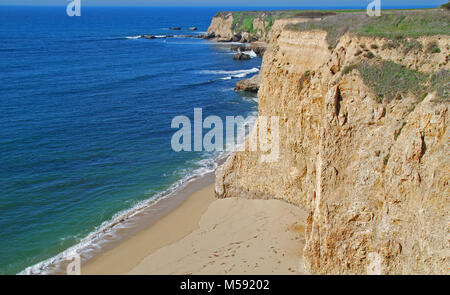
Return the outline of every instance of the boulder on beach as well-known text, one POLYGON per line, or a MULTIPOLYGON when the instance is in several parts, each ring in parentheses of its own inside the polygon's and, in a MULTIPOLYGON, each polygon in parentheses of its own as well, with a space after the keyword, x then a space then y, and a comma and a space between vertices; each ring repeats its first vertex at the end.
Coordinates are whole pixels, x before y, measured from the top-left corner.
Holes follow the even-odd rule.
POLYGON ((197 27, 190 27, 189 30, 192 31, 196 31, 197 29, 197 27))
POLYGON ((238 53, 233 56, 233 60, 249 60, 251 59, 250 55, 243 53, 238 53))
POLYGON ((260 86, 261 80, 261 73, 259 73, 248 79, 244 79, 240 81, 237 82, 235 89, 237 91, 241 91, 258 92, 260 86))

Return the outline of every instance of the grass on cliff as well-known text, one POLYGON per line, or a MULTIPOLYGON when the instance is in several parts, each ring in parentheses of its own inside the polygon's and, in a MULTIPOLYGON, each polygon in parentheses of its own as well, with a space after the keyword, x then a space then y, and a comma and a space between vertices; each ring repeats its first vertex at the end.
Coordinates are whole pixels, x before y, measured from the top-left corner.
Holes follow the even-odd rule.
POLYGON ((239 27, 237 30, 239 32, 244 32, 255 33, 255 28, 254 30, 253 24, 254 18, 250 17, 245 17, 247 18, 243 18, 239 27))
POLYGON ((364 36, 384 37, 390 39, 395 39, 400 37, 407 38, 416 38, 429 35, 450 34, 450 13, 439 10, 426 10, 422 11, 413 11, 400 13, 384 14, 380 17, 377 18, 373 17, 368 18, 362 25, 353 31, 359 35, 364 36))
POLYGON ((344 76, 356 68, 359 71, 364 81, 374 92, 377 96, 378 103, 386 102, 388 103, 394 99, 401 99, 403 94, 412 93, 419 101, 423 100, 428 93, 436 91, 438 96, 437 102, 448 102, 450 91, 450 71, 442 70, 436 73, 428 74, 409 69, 405 66, 388 61, 384 61, 372 62, 364 61, 356 65, 349 66, 343 69, 344 76))
MULTIPOLYGON (((327 15, 333 15, 337 13, 355 12, 360 10, 325 10, 321 11, 305 10, 276 10, 274 11, 244 11, 232 12, 234 20, 232 30, 237 33, 247 32, 251 33, 255 33, 255 29, 253 27, 253 21, 255 18, 259 18, 265 21, 266 25, 265 29, 266 33, 269 32, 275 20, 280 19, 297 17, 310 18, 314 18, 323 17, 327 15)), ((219 12, 216 16, 221 16, 227 14, 227 12, 219 12)))
POLYGON ((444 102, 449 103, 450 101, 450 71, 445 70, 441 70, 441 71, 432 74, 430 81, 431 87, 433 89, 438 92, 437 93, 438 97, 437 102, 444 102))
POLYGON ((377 96, 377 100, 380 102, 386 100, 389 102, 396 98, 399 93, 406 93, 411 92, 417 97, 422 97, 426 92, 425 88, 428 77, 427 75, 417 71, 411 70, 399 64, 387 61, 384 61, 371 64, 363 60, 356 68, 360 73, 366 84, 370 86, 375 92, 377 96))
MULTIPOLYGON (((252 33, 256 32, 253 26, 253 21, 255 18, 259 18, 265 21, 267 25, 265 29, 267 33, 271 28, 275 20, 283 18, 287 18, 292 17, 296 14, 300 12, 299 10, 280 10, 278 11, 247 11, 233 12, 233 25, 232 30, 237 33, 247 32, 252 33)), ((226 13, 225 11, 221 13, 226 13)))
MULTIPOLYGON (((407 38, 417 38, 422 36, 437 35, 441 34, 446 35, 450 35, 450 14, 446 11, 439 9, 428 9, 424 10, 397 10, 383 11, 381 17, 370 17, 363 13, 339 13, 335 15, 330 15, 325 17, 321 20, 313 20, 305 23, 293 24, 286 27, 289 29, 302 31, 313 30, 323 30, 328 33, 327 40, 331 47, 335 47, 342 36, 346 33, 353 33, 359 36, 378 37, 386 38, 398 42, 401 40, 407 40, 407 38)), ((405 44, 408 46, 415 46, 418 44, 405 44)))

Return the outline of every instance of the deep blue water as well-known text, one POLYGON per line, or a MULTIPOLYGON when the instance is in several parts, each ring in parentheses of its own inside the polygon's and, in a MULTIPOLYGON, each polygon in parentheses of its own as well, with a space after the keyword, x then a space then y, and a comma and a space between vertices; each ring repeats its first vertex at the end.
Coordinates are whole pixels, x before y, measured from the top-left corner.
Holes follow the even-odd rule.
POLYGON ((191 26, 199 27, 199 32, 206 31, 212 17, 219 9, 115 8, 83 8, 81 17, 68 18, 64 8, 42 8, 0 7, 0 258, 0 273, 15 273, 49 258, 74 245, 118 212, 131 208, 140 201, 154 197, 197 169, 211 165, 207 160, 215 156, 207 153, 172 152, 171 137, 176 130, 170 128, 172 117, 179 115, 193 116, 193 107, 202 107, 204 114, 246 116, 255 111, 257 105, 250 97, 232 91, 241 71, 259 67, 261 60, 257 58, 244 62, 235 62, 226 46, 199 39, 178 38, 150 40, 125 38, 143 34, 189 34, 188 30, 170 32, 169 27, 180 26, 186 29, 191 26))

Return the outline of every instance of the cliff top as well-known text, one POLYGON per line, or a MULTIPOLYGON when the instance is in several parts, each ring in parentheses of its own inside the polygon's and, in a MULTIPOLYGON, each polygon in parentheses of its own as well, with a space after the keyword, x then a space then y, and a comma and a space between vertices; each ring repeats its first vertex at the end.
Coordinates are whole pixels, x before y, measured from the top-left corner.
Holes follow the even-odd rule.
POLYGON ((382 16, 378 17, 368 17, 365 10, 286 10, 264 11, 226 11, 218 12, 214 17, 225 18, 232 15, 233 17, 232 31, 239 33, 244 32, 255 33, 256 29, 252 27, 255 18, 263 20, 266 25, 266 33, 270 30, 275 20, 279 19, 294 18, 306 18, 311 20, 307 22, 288 26, 288 28, 296 30, 308 30, 321 29, 327 31, 329 34, 330 45, 334 46, 340 37, 347 32, 352 32, 362 36, 384 37, 394 39, 399 36, 416 38, 422 36, 429 35, 450 34, 449 30, 450 14, 448 9, 413 9, 391 10, 383 10, 382 16))
POLYGON ((339 13, 332 15, 325 16, 319 20, 313 20, 303 23, 294 24, 287 26, 287 29, 304 31, 315 30, 325 30, 328 34, 327 39, 330 46, 334 47, 342 36, 346 33, 353 33, 359 36, 376 37, 380 37, 398 41, 408 38, 418 38, 423 36, 440 35, 449 35, 450 19, 450 14, 448 10, 438 9, 424 9, 420 10, 385 10, 380 17, 369 17, 364 12, 348 13, 339 13))

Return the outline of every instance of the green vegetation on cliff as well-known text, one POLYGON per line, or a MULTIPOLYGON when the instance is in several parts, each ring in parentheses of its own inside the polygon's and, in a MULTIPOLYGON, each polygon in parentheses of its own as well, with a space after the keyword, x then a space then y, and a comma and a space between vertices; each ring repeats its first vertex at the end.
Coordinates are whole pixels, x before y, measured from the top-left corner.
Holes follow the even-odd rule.
MULTIPOLYGON (((233 18, 234 19, 233 24, 232 30, 237 33, 246 32, 255 33, 255 29, 253 27, 253 22, 256 17, 262 20, 267 24, 266 29, 265 27, 267 33, 270 30, 273 24, 276 19, 287 18, 294 16, 301 11, 297 10, 280 10, 278 11, 248 11, 232 12, 233 18)), ((215 16, 222 16, 219 14, 227 12, 221 12, 215 16)))
MULTIPOLYGON (((347 33, 353 33, 359 36, 380 37, 390 39, 394 41, 405 40, 408 38, 417 38, 422 36, 437 35, 441 34, 449 35, 450 19, 450 14, 440 9, 428 9, 424 10, 394 10, 384 11, 380 17, 370 17, 363 13, 339 13, 335 15, 329 15, 320 20, 314 20, 304 23, 289 25, 288 29, 304 31, 311 30, 325 30, 328 34, 327 39, 331 47, 336 46, 341 36, 347 33)), ((406 44, 406 46, 414 46, 414 44, 406 44)))
POLYGON ((358 27, 352 30, 359 35, 364 36, 384 37, 387 38, 392 39, 400 37, 407 38, 416 38, 428 35, 450 34, 450 13, 437 10, 425 10, 423 11, 409 11, 411 12, 386 13, 377 18, 373 17, 369 18, 358 27))
POLYGON ((396 98, 398 98, 401 93, 405 94, 409 92, 420 98, 426 94, 426 85, 429 75, 413 70, 411 70, 404 66, 388 61, 384 61, 373 63, 372 64, 365 61, 359 64, 356 68, 360 73, 366 84, 370 86, 375 92, 379 101, 386 100, 389 102, 396 98))
POLYGON ((423 100, 428 93, 436 91, 440 102, 449 102, 450 86, 450 71, 442 70, 436 73, 428 74, 409 69, 402 65, 389 61, 384 61, 370 62, 364 61, 358 64, 346 67, 342 70, 344 75, 348 74, 355 69, 359 71, 366 84, 368 84, 377 96, 377 102, 389 102, 395 99, 401 99, 403 95, 411 93, 420 100, 423 100))
POLYGON ((233 25, 233 31, 238 32, 244 32, 255 33, 255 31, 253 25, 254 17, 252 16, 244 15, 244 13, 242 12, 238 12, 234 14, 233 15, 234 20, 233 25))
MULTIPOLYGON (((274 11, 246 11, 232 12, 233 18, 234 19, 233 24, 232 31, 239 33, 244 32, 255 33, 255 29, 253 27, 253 22, 256 17, 262 20, 266 23, 266 32, 270 31, 271 28, 275 20, 287 18, 300 17, 314 19, 320 18, 329 15, 333 15, 337 13, 356 12, 360 10, 326 10, 322 11, 302 10, 278 10, 274 11)), ((215 16, 220 17, 225 16, 228 12, 220 12, 215 16)))

